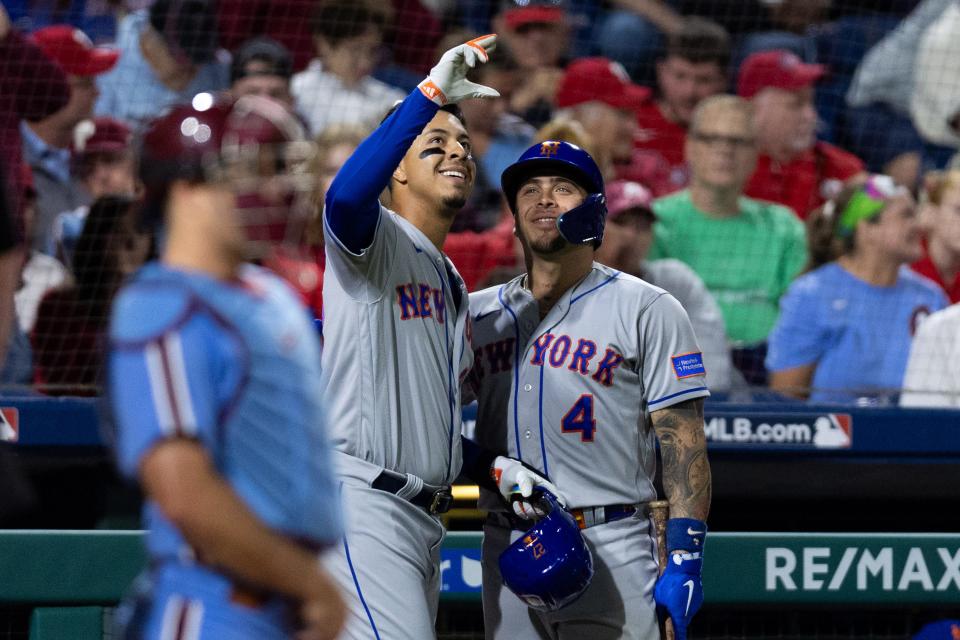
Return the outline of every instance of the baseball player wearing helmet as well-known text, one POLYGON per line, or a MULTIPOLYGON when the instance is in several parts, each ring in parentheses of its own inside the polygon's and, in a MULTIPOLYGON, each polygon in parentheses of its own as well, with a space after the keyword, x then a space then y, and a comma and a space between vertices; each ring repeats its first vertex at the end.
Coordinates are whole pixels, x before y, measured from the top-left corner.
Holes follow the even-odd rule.
POLYGON ((293 637, 316 640, 336 638, 346 613, 336 585, 315 559, 318 550, 336 543, 342 529, 328 440, 320 403, 319 341, 303 305, 279 278, 244 261, 259 256, 272 244, 263 231, 306 216, 312 179, 304 172, 311 147, 297 121, 281 103, 251 95, 230 103, 215 103, 210 94, 201 94, 189 105, 177 107, 151 124, 144 137, 140 175, 146 190, 146 216, 160 227, 166 238, 161 259, 144 266, 121 291, 114 304, 109 334, 109 394, 115 419, 115 451, 121 472, 140 483, 146 494, 143 519, 148 531, 149 568, 139 582, 141 588, 118 612, 123 637, 276 640, 293 637))
MULTIPOLYGON (((463 281, 441 249, 456 212, 465 204, 477 173, 469 136, 454 102, 467 98, 496 97, 497 91, 465 80, 469 68, 486 61, 497 37, 490 34, 447 51, 425 79, 357 149, 339 172, 326 194, 323 376, 346 516, 346 532, 339 552, 326 565, 348 593, 350 613, 345 637, 421 640, 434 637, 440 580, 439 551, 445 533, 437 516, 450 508, 450 485, 462 467, 460 384, 473 363, 468 296, 463 281), (377 201, 384 188, 389 188, 392 211, 377 201)), ((501 484, 523 484, 528 496, 537 479, 522 466, 503 459, 482 458, 498 471, 501 484)))
POLYGON ((703 423, 703 398, 708 395, 701 352, 684 309, 667 292, 592 261, 595 247, 601 243, 606 212, 601 173, 588 153, 567 142, 547 141, 532 146, 502 176, 502 188, 515 217, 516 233, 523 244, 528 272, 507 283, 469 296, 474 330, 475 364, 466 384, 479 401, 476 435, 479 445, 517 459, 557 485, 574 515, 593 554, 595 572, 591 584, 577 600, 558 610, 531 609, 504 585, 497 557, 531 525, 503 511, 498 495, 483 491, 480 505, 492 511, 483 530, 483 602, 487 638, 521 639, 657 638, 657 606, 673 617, 678 637, 684 639, 688 622, 701 604, 700 565, 711 487, 703 423), (664 461, 663 478, 673 517, 668 524, 667 545, 673 556, 659 582, 654 537, 643 504, 655 500, 655 438, 659 439, 664 461))

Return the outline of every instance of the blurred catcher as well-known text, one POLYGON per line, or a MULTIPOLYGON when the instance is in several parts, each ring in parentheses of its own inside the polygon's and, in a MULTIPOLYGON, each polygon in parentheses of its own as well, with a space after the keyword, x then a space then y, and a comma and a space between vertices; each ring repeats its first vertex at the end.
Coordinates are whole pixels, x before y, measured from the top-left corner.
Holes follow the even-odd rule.
POLYGON ((319 392, 319 344, 305 310, 279 278, 244 261, 261 256, 274 244, 298 235, 294 230, 305 216, 310 184, 299 172, 311 149, 298 123, 283 105, 259 95, 219 104, 208 94, 199 94, 190 105, 178 106, 152 123, 144 136, 140 173, 146 191, 145 220, 165 234, 161 259, 142 268, 119 293, 112 312, 109 351, 109 394, 115 419, 115 451, 121 472, 140 483, 146 494, 143 522, 149 529, 150 568, 139 582, 139 595, 122 607, 118 617, 127 637, 160 638, 333 639, 344 622, 343 603, 333 582, 320 567, 316 552, 337 540, 341 524, 319 392))

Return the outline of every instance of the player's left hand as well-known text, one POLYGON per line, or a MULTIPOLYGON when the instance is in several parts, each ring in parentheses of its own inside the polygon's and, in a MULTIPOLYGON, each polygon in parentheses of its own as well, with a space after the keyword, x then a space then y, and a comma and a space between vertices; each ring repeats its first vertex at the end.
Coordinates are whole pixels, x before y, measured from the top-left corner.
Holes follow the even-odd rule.
POLYGON ((471 98, 492 98, 500 95, 497 91, 489 87, 465 79, 468 71, 479 63, 486 63, 489 59, 489 54, 496 46, 497 34, 488 34, 474 39, 450 49, 444 53, 436 65, 431 70, 429 76, 418 85, 421 92, 429 99, 441 106, 471 98))
POLYGON ((706 522, 692 518, 678 517, 669 519, 666 526, 666 546, 669 554, 667 566, 655 585, 654 597, 659 613, 669 615, 673 622, 676 640, 686 640, 687 628, 693 616, 699 609, 703 601, 703 591, 701 578, 702 568, 702 557, 707 529, 706 522))
POLYGON ((518 460, 502 456, 498 456, 491 467, 490 472, 501 494, 507 502, 511 504, 514 512, 518 516, 525 519, 534 519, 548 514, 533 500, 526 500, 532 497, 535 487, 541 487, 554 495, 562 506, 566 507, 566 501, 556 486, 537 472, 525 466, 518 460))
POLYGON ((675 553, 670 555, 666 569, 655 584, 654 597, 659 612, 669 616, 673 622, 676 640, 686 640, 689 623, 703 603, 703 590, 701 577, 702 567, 702 559, 700 553, 675 553))

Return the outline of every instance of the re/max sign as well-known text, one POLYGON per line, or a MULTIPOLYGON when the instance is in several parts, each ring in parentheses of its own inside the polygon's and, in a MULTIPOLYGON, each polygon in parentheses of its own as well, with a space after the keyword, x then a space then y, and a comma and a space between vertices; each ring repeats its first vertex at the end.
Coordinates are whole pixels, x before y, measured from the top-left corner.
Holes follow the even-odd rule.
POLYGON ((842 590, 871 591, 876 590, 901 592, 910 591, 941 592, 951 590, 960 592, 960 547, 897 547, 868 548, 854 547, 825 547, 815 546, 797 550, 783 547, 767 547, 765 551, 765 588, 767 592, 786 591, 838 591, 842 590))

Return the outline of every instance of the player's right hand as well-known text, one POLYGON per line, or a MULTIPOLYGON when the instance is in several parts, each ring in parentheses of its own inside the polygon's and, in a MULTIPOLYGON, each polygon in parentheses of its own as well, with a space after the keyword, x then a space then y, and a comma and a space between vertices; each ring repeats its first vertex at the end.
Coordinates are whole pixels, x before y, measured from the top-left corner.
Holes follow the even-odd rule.
POLYGON ((566 501, 556 486, 537 472, 525 466, 518 460, 503 456, 498 456, 494 461, 490 469, 491 475, 504 499, 511 504, 515 515, 525 519, 532 519, 548 515, 534 500, 525 500, 532 497, 535 487, 541 487, 554 495, 562 506, 566 507, 566 501))
POLYGON ((497 34, 488 34, 474 39, 450 49, 444 53, 436 65, 431 69, 430 75, 417 86, 425 96, 440 106, 472 98, 492 98, 500 95, 497 91, 489 87, 472 82, 466 79, 469 69, 489 60, 489 54, 496 46, 497 34))
POLYGON ((346 621, 347 611, 346 606, 337 586, 324 570, 320 569, 308 595, 300 604, 300 619, 301 627, 295 636, 295 640, 334 640, 342 630, 346 621))

